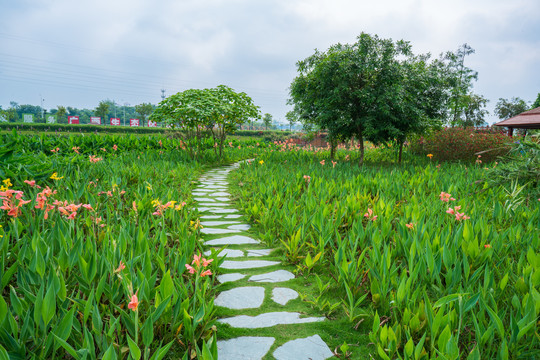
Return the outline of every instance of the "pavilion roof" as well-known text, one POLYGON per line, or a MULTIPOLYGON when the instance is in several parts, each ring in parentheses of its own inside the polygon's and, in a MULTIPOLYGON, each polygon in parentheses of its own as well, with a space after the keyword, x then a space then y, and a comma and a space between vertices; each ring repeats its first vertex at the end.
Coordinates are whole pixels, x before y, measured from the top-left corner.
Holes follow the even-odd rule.
POLYGON ((539 129, 540 129, 540 106, 531 110, 522 113, 518 115, 502 121, 495 124, 494 125, 498 126, 502 126, 512 128, 539 129))

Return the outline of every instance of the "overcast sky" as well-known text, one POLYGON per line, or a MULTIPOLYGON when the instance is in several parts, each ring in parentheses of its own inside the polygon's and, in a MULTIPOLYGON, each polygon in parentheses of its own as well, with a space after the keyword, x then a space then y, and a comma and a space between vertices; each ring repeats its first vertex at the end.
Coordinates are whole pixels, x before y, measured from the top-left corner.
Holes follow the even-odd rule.
MULTIPOLYGON (((121 104, 158 103, 161 99, 161 88, 168 95, 191 88, 204 88, 224 84, 250 95, 263 113, 269 113, 280 121, 290 108, 286 104, 289 86, 296 74, 296 62, 311 55, 315 49, 325 50, 334 43, 352 43, 361 31, 396 40, 403 39, 411 42, 415 53, 429 52, 435 55, 448 51, 455 51, 462 43, 468 43, 477 52, 466 58, 465 64, 480 73, 474 91, 490 99, 488 109, 492 112, 498 98, 520 97, 532 103, 540 90, 540 0, 378 0, 374 1, 352 0, 152 0, 0 0, 0 105, 6 109, 11 101, 26 104, 43 105, 47 110, 58 105, 95 109, 100 100, 109 99, 121 104)), ((489 122, 495 121, 496 117, 490 116, 489 122)))

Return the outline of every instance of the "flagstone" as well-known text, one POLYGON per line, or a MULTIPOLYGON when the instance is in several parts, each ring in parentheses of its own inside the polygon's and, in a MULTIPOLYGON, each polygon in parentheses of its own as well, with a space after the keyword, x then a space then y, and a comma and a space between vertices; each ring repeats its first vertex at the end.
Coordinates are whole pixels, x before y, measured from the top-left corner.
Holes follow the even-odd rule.
POLYGON ((216 201, 216 200, 212 198, 208 198, 204 197, 205 198, 199 197, 194 197, 194 200, 200 202, 204 202, 202 201, 215 203, 216 201))
POLYGON ((215 199, 219 201, 230 201, 230 199, 226 197, 216 197, 215 199))
POLYGON ((206 241, 205 245, 213 246, 220 245, 231 245, 252 244, 256 244, 260 243, 259 241, 247 236, 239 235, 234 235, 232 236, 224 237, 206 241))
POLYGON ((289 288, 277 287, 272 290, 272 300, 277 303, 281 305, 285 305, 291 300, 298 298, 299 294, 294 290, 289 288))
POLYGON ((221 213, 231 213, 238 212, 238 210, 236 209, 230 208, 232 209, 226 209, 212 208, 214 209, 209 209, 210 212, 218 214, 221 213))
POLYGON ((200 223, 204 226, 218 226, 235 224, 240 223, 237 221, 203 221, 200 223))
POLYGON ((224 234, 235 233, 242 232, 239 230, 229 229, 213 228, 209 228, 205 227, 200 230, 202 234, 224 234))
POLYGON ((200 217, 202 219, 218 219, 223 218, 223 215, 205 215, 200 217))
POLYGON ((224 203, 206 203, 200 202, 197 204, 201 206, 214 207, 220 207, 231 206, 230 204, 224 203))
POLYGON ((273 344, 275 340, 273 337, 252 337, 246 336, 244 337, 240 337, 228 340, 221 340, 217 342, 218 354, 218 358, 221 360, 261 360, 266 354, 273 344))
MULTIPOLYGON (((244 253, 242 250, 232 249, 222 249, 220 253, 219 252, 218 257, 222 257, 226 256, 229 258, 244 257, 244 253)), ((212 251, 210 250, 208 250, 203 253, 207 256, 211 255, 212 251)))
POLYGON ((292 340, 277 348, 273 353, 274 358, 277 360, 324 360, 333 357, 334 355, 323 340, 321 339, 319 335, 316 335, 301 339, 292 340))
POLYGON ((219 294, 214 301, 214 305, 224 307, 235 310, 257 308, 261 306, 264 300, 265 288, 263 287, 239 287, 224 291, 219 294))
POLYGON ((298 324, 324 321, 325 317, 312 317, 300 318, 301 313, 293 312, 272 312, 268 313, 264 313, 256 316, 241 315, 217 320, 218 322, 228 324, 233 327, 238 328, 249 328, 253 329, 258 328, 265 328, 277 325, 298 324))
POLYGON ((250 257, 255 257, 266 256, 270 254, 273 249, 249 249, 248 252, 247 256, 250 257))
POLYGON ((232 215, 228 215, 223 218, 228 219, 237 219, 243 216, 239 214, 234 214, 232 215))
POLYGON ((251 276, 248 281, 257 282, 266 282, 271 283, 284 282, 295 278, 294 274, 289 271, 285 270, 278 270, 272 272, 256 275, 251 276))
POLYGON ((239 280, 245 277, 246 276, 245 274, 237 273, 228 273, 230 274, 225 274, 217 276, 217 280, 221 283, 232 282, 239 280))
POLYGON ((219 197, 227 197, 231 195, 230 193, 222 191, 218 191, 218 192, 211 193, 209 194, 210 196, 219 197))
POLYGON ((222 263, 220 267, 226 269, 247 269, 256 268, 267 267, 280 264, 281 263, 277 261, 259 260, 236 261, 227 261, 227 260, 222 263))
POLYGON ((233 225, 228 227, 228 229, 237 230, 244 230, 242 231, 248 230, 252 227, 251 226, 247 224, 239 224, 237 225, 233 225))

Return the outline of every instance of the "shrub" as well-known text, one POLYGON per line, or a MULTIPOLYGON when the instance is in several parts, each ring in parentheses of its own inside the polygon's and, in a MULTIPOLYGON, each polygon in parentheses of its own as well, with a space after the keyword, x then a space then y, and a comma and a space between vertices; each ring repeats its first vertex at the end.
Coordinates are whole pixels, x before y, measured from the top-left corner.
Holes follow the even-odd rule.
POLYGON ((434 158, 438 160, 456 160, 473 161, 478 159, 477 154, 480 153, 483 161, 492 161, 508 152, 511 138, 501 132, 489 129, 465 128, 445 128, 427 135, 419 137, 411 141, 411 152, 424 155, 433 154, 434 158))

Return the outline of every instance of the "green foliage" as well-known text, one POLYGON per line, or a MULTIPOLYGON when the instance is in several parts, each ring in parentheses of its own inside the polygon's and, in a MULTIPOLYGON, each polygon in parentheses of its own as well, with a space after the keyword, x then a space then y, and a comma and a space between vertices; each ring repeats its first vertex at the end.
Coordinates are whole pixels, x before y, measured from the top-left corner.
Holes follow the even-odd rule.
MULTIPOLYGON (((304 124, 315 124, 318 128, 327 130, 330 142, 343 141, 356 137, 362 145, 365 138, 376 143, 390 142, 396 139, 402 144, 409 134, 422 132, 443 117, 447 83, 444 77, 444 64, 440 61, 429 62, 429 55, 413 56, 409 42, 393 41, 362 33, 352 45, 335 44, 325 52, 319 52, 296 64, 299 74, 292 83, 290 89, 291 101, 295 106, 295 110, 304 124)), ((360 162, 363 160, 363 147, 361 146, 360 162)))
POLYGON ((164 134, 162 133, 171 134, 179 132, 177 130, 153 127, 152 128, 117 126, 98 125, 80 124, 41 124, 35 123, 31 124, 27 123, 0 123, 0 130, 5 130, 10 131, 13 129, 20 131, 55 132, 88 133, 117 133, 140 134, 164 134))
POLYGON ((514 97, 509 100, 500 98, 495 107, 495 114, 502 120, 508 119, 528 110, 529 108, 526 101, 520 98, 514 97))
MULTIPOLYGON (((242 209, 260 226, 258 230, 277 245, 284 243, 285 252, 303 268, 322 252, 312 272, 323 272, 338 285, 334 292, 342 298, 342 307, 332 311, 342 311, 351 320, 351 326, 374 313, 371 329, 372 356, 384 359, 487 358, 526 359, 540 356, 537 319, 540 314, 540 204, 534 192, 515 191, 512 212, 503 210, 509 196, 503 188, 489 186, 483 180, 488 172, 481 166, 466 166, 454 163, 443 163, 438 167, 426 158, 400 167, 368 163, 361 167, 355 166, 346 158, 357 154, 339 151, 337 165, 330 164, 328 151, 313 152, 294 149, 263 154, 233 174, 242 184, 237 193, 242 209), (447 209, 461 206, 459 217, 447 209), (293 247, 302 249, 297 255, 293 247)), ((308 297, 304 299, 327 310, 323 299, 308 297)), ((323 282, 319 281, 321 294, 326 290, 323 282)))
POLYGON ((537 97, 533 104, 532 103, 531 109, 536 109, 534 108, 540 107, 540 93, 538 93, 537 97))
POLYGON ((154 110, 154 106, 150 103, 143 103, 135 106, 135 111, 139 114, 141 122, 144 124, 145 123, 147 118, 153 111, 154 110))
POLYGON ((200 154, 203 141, 210 133, 214 141, 216 154, 221 157, 227 133, 233 131, 240 125, 251 119, 259 118, 259 108, 253 104, 252 99, 243 92, 238 93, 226 86, 220 85, 215 88, 209 89, 192 89, 177 93, 163 100, 151 115, 150 120, 163 122, 180 128, 185 137, 184 141, 193 158, 200 154))
POLYGON ((107 102, 101 101, 94 111, 94 114, 102 119, 102 121, 105 125, 107 119, 107 115, 109 111, 109 105, 107 102))
POLYGON ((517 184, 526 185, 533 189, 537 189, 540 185, 540 143, 528 140, 518 140, 513 145, 511 150, 505 157, 501 159, 497 167, 491 169, 487 176, 490 182, 499 185, 507 185, 513 182, 517 184))
MULTIPOLYGON (((203 265, 193 274, 188 274, 185 267, 201 251, 198 230, 189 224, 198 218, 191 195, 191 187, 202 171, 202 166, 218 161, 210 145, 198 163, 191 160, 186 151, 178 150, 179 140, 162 136, 145 137, 125 136, 89 136, 19 135, 15 133, 0 135, 0 179, 2 208, 0 216, 0 356, 7 354, 12 358, 30 358, 43 359, 64 357, 66 353, 77 359, 104 359, 127 358, 162 359, 170 350, 182 354, 198 354, 201 359, 215 353, 215 310, 212 302, 215 292, 213 276, 202 276, 203 265), (135 311, 127 307, 135 294, 138 305, 135 311)), ((242 148, 226 148, 225 158, 232 160, 251 156, 256 149, 242 144, 242 148)), ((215 261, 210 267, 214 275, 220 261, 215 261)))
POLYGON ((434 155, 432 159, 437 162, 450 160, 454 161, 456 160, 481 163, 492 161, 507 153, 509 149, 509 143, 513 140, 505 134, 500 132, 473 128, 460 128, 454 127, 435 131, 427 135, 417 137, 411 140, 411 152, 425 156, 428 154, 434 155))

